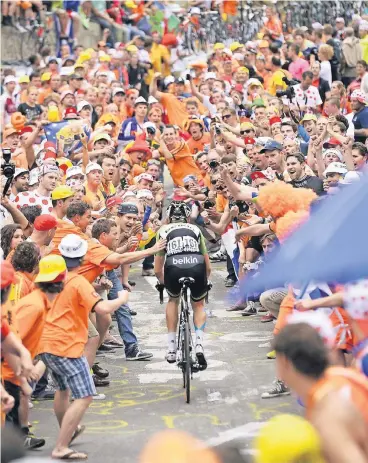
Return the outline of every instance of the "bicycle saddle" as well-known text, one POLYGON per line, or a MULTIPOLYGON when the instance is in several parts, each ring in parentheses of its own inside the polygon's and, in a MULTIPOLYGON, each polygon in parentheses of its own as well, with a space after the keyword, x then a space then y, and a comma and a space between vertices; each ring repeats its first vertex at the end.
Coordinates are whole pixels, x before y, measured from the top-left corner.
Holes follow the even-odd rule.
POLYGON ((184 286, 184 285, 188 285, 188 286, 194 283, 196 281, 193 278, 189 277, 183 277, 179 279, 179 283, 184 286))

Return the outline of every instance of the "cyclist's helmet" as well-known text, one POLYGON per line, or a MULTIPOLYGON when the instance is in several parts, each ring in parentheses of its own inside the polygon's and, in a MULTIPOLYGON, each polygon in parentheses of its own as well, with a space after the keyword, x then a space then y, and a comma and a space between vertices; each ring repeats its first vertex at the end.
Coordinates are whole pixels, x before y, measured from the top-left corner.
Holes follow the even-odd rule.
POLYGON ((167 210, 167 214, 169 218, 170 222, 186 222, 191 212, 191 208, 184 202, 180 201, 172 201, 168 207, 167 210))

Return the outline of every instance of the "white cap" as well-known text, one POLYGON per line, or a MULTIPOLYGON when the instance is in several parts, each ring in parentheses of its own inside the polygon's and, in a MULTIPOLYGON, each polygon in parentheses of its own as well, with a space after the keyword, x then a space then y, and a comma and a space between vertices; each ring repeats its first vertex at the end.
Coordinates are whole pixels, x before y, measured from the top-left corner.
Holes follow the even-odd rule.
POLYGON ((66 179, 68 179, 76 175, 85 175, 81 167, 79 166, 71 166, 73 167, 69 167, 66 172, 66 179))
POLYGON ((325 176, 329 173, 338 173, 344 175, 348 172, 347 168, 346 168, 345 164, 344 164, 340 162, 333 162, 328 165, 323 174, 325 176))
POLYGON ((128 190, 122 197, 123 200, 127 199, 129 197, 136 197, 136 193, 130 190, 128 190))
POLYGON ((99 164, 91 162, 86 166, 86 175, 90 173, 91 171, 96 170, 100 170, 102 173, 103 171, 102 167, 99 164))
POLYGON ((151 191, 147 189, 141 189, 143 190, 138 190, 136 195, 138 199, 144 198, 153 199, 153 195, 151 191))
POLYGON ((123 93, 125 96, 125 91, 124 89, 120 87, 117 87, 113 89, 112 96, 114 96, 118 93, 123 93))
POLYGON ((141 180, 145 180, 153 182, 154 180, 154 179, 151 174, 145 173, 143 173, 135 177, 137 182, 140 182, 141 180))
POLYGON ((84 100, 80 101, 77 105, 77 112, 79 113, 83 108, 87 106, 89 107, 91 111, 93 110, 92 106, 88 101, 84 100))
POLYGON ((200 8, 196 7, 192 7, 190 10, 190 14, 195 14, 200 15, 201 13, 201 12, 200 8))
POLYGON ((39 169, 37 168, 35 168, 30 171, 29 182, 29 186, 32 186, 38 183, 39 181, 39 169))
POLYGON ((287 321, 288 324, 301 323, 306 323, 316 329, 322 338, 325 344, 331 347, 335 345, 336 337, 336 332, 329 317, 323 312, 319 311, 308 311, 302 312, 294 310, 292 314, 288 316, 287 321))
POLYGON ((213 79, 217 79, 217 77, 216 73, 212 72, 207 72, 205 75, 205 76, 204 80, 213 79))
POLYGON ((322 24, 318 22, 314 22, 313 24, 312 22, 312 29, 317 30, 321 30, 323 29, 323 25, 322 24))
POLYGON ((145 128, 151 128, 155 130, 156 132, 157 130, 156 125, 152 122, 150 121, 148 121, 144 123, 143 126, 145 128))
POLYGON ((175 77, 170 75, 171 76, 167 76, 164 80, 164 85, 167 86, 170 84, 175 82, 175 77))
POLYGON ((343 179, 339 181, 340 184, 349 185, 359 181, 361 179, 358 173, 353 171, 349 171, 349 173, 348 171, 343 179))
POLYGON ((241 53, 234 53, 234 56, 233 54, 234 59, 238 61, 240 60, 244 60, 245 58, 245 56, 241 53))
POLYGON ((78 258, 83 257, 87 253, 88 247, 88 242, 80 237, 79 235, 71 234, 67 234, 61 241, 58 248, 62 256, 69 258, 78 258))
POLYGON ((158 101, 155 97, 151 96, 149 96, 148 100, 148 104, 150 105, 156 103, 158 103, 158 101))
POLYGON ((331 154, 337 156, 341 162, 343 161, 343 157, 341 152, 339 149, 333 148, 329 148, 325 150, 324 150, 322 154, 322 155, 324 159, 328 154, 331 154))
POLYGON ((345 21, 343 17, 340 17, 336 18, 335 22, 337 23, 341 23, 345 24, 345 21))
POLYGON ((20 175, 21 175, 25 173, 29 173, 29 171, 27 169, 23 168, 16 168, 15 171, 14 175, 14 179, 20 175))
POLYGON ((8 85, 7 84, 12 82, 17 83, 17 81, 16 77, 12 75, 9 75, 5 77, 4 81, 4 85, 8 85))
POLYGON ((148 107, 148 103, 147 101, 144 97, 140 96, 135 100, 134 105, 135 106, 139 104, 146 104, 148 107))

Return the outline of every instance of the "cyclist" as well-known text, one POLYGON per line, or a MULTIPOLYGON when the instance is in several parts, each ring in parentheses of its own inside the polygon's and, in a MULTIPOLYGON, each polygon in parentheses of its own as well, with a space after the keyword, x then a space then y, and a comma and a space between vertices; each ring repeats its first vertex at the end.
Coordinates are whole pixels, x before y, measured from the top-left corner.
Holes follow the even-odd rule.
POLYGON ((204 308, 204 300, 208 291, 208 279, 211 269, 204 238, 198 227, 187 222, 192 209, 185 203, 172 201, 167 210, 169 224, 163 225, 158 232, 157 239, 164 237, 168 240, 166 249, 158 252, 155 257, 155 272, 160 284, 164 285, 169 296, 169 300, 166 309, 166 318, 168 333, 168 348, 166 359, 169 363, 176 363, 176 332, 178 320, 178 313, 179 299, 181 287, 179 279, 183 277, 190 277, 194 279, 194 283, 190 286, 192 307, 194 312, 195 342, 196 357, 201 370, 208 368, 203 348, 203 336, 206 323, 206 316, 204 308))

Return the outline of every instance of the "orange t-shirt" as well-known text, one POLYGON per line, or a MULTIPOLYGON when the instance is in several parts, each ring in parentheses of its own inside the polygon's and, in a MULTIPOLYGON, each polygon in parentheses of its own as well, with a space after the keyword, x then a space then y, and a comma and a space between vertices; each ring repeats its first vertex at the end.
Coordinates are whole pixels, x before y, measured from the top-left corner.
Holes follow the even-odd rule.
POLYGON ((8 301, 14 305, 16 303, 22 298, 32 292, 35 288, 34 286, 33 275, 26 272, 17 271, 15 274, 16 278, 16 282, 12 284, 9 296, 8 301))
MULTIPOLYGON (((27 348, 31 355, 32 359, 38 354, 38 349, 45 322, 46 311, 50 309, 51 305, 47 297, 40 289, 37 289, 24 297, 16 304, 12 308, 12 315, 15 319, 18 330, 18 334, 21 340, 23 345, 27 348)), ((4 360, 2 371, 3 379, 19 385, 19 381, 16 377, 13 371, 8 364, 4 360)))
POLYGON ((216 211, 222 213, 224 212, 225 208, 228 203, 228 199, 224 196, 220 194, 217 194, 216 197, 216 211))
MULTIPOLYGON (((168 93, 161 93, 160 103, 161 103, 165 110, 170 124, 177 125, 182 128, 184 128, 184 125, 188 118, 188 114, 186 110, 185 100, 181 101, 175 95, 168 93)), ((200 113, 201 115, 208 110, 200 103, 198 108, 200 113)), ((197 98, 190 98, 193 99, 197 98)))
POLYGON ((202 137, 198 140, 194 140, 192 137, 187 140, 187 144, 191 153, 192 154, 196 154, 204 150, 205 145, 209 145, 211 142, 211 138, 210 133, 206 132, 204 132, 202 137))
POLYGON ((174 149, 172 153, 173 157, 172 159, 167 159, 166 162, 167 165, 173 180, 174 184, 179 186, 183 186, 183 180, 186 176, 190 175, 194 175, 200 178, 201 174, 199 169, 194 160, 190 152, 187 144, 183 141, 180 141, 176 149, 174 149))
POLYGON ((58 246, 64 237, 69 234, 75 234, 79 236, 83 239, 87 240, 88 244, 88 248, 87 253, 82 264, 78 269, 78 274, 83 275, 91 284, 105 269, 110 270, 115 267, 102 263, 106 258, 114 252, 111 250, 94 240, 90 238, 77 227, 73 223, 62 220, 59 219, 55 235, 53 239, 54 248, 51 253, 60 255, 58 248, 58 246))
POLYGON ((324 375, 313 387, 308 396, 306 404, 306 413, 307 417, 310 416, 318 402, 328 395, 330 393, 336 391, 341 391, 343 397, 348 397, 355 406, 357 411, 361 413, 366 424, 368 424, 368 383, 364 375, 351 368, 337 367, 331 367, 326 370, 324 375), (346 394, 347 391, 350 395, 346 394))
POLYGON ((51 88, 46 88, 48 89, 42 89, 39 93, 38 100, 38 104, 43 104, 45 99, 53 92, 51 88))
POLYGON ((39 353, 49 353, 58 356, 72 358, 78 358, 82 356, 88 339, 88 324, 89 314, 98 302, 102 300, 100 295, 95 291, 93 287, 84 277, 73 272, 69 272, 63 291, 54 300, 51 307, 47 312, 43 332, 41 337, 39 353))

